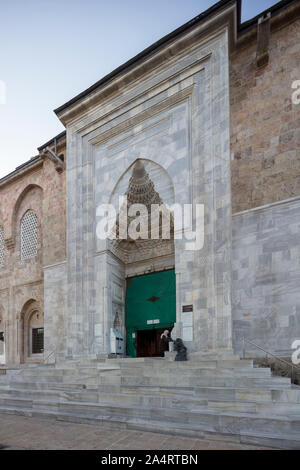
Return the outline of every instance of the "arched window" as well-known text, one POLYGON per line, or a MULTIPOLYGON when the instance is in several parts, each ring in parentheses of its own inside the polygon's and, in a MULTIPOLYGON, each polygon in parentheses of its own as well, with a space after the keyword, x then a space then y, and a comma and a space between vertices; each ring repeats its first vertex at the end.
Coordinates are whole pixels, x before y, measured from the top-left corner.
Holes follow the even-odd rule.
POLYGON ((4 236, 4 232, 3 227, 0 226, 0 267, 3 267, 5 262, 5 253, 4 236))
POLYGON ((21 260, 24 260, 36 257, 38 252, 38 222, 36 214, 32 211, 26 212, 21 221, 21 229, 20 233, 21 243, 21 260))

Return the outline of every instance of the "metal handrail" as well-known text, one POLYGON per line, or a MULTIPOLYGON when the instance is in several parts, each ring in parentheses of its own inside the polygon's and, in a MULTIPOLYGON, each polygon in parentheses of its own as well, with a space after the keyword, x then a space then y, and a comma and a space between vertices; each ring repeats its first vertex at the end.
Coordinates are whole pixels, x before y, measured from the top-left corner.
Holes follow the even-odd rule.
POLYGON ((267 356, 271 356, 280 361, 291 367, 292 370, 291 375, 291 382, 293 382, 294 374, 294 369, 298 370, 300 373, 300 368, 296 366, 292 363, 290 363, 287 361, 281 358, 280 358, 272 353, 271 353, 255 343, 244 338, 243 339, 243 359, 245 359, 246 349, 245 344, 246 342, 265 352, 267 356))

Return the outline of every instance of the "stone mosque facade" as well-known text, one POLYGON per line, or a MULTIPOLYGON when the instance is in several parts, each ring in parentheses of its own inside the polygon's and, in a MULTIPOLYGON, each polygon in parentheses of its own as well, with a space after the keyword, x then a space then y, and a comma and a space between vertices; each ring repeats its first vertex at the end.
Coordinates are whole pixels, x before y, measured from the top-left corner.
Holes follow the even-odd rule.
MULTIPOLYGON (((10 364, 29 362, 57 362, 71 359, 115 355, 113 335, 116 330, 123 345, 122 355, 155 355, 154 334, 165 328, 172 329, 172 336, 182 338, 189 351, 233 351, 241 356, 243 337, 282 357, 290 357, 293 342, 300 337, 300 106, 292 101, 292 83, 300 78, 300 6, 298 1, 282 1, 246 23, 241 23, 241 1, 223 0, 156 43, 55 111, 67 130, 38 148, 37 155, 0 180, 0 362, 10 364), (159 218, 157 239, 98 239, 99 206, 111 204, 119 211, 119 199, 125 194, 129 204, 160 204, 167 208, 175 204, 192 206, 192 218, 183 225, 187 234, 196 230, 196 204, 204 205, 204 244, 201 250, 187 250, 187 239, 177 236, 172 213, 169 241, 162 238, 159 218), (139 349, 139 338, 146 347, 139 349)), ((260 354, 258 350, 249 348, 253 356, 260 354)))

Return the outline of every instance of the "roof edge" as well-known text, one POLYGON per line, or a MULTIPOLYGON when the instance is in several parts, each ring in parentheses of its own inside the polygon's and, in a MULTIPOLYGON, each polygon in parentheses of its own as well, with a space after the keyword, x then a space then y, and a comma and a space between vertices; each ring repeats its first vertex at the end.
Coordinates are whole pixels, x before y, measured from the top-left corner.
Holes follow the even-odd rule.
POLYGON ((16 169, 4 176, 5 177, 0 178, 0 187, 7 183, 8 183, 13 180, 20 175, 25 171, 30 170, 35 167, 40 165, 44 163, 40 155, 37 155, 24 163, 15 168, 16 169))
POLYGON ((237 9, 239 17, 237 21, 241 21, 241 6, 242 0, 220 0, 208 9, 198 15, 170 33, 169 33, 118 67, 98 81, 59 107, 54 110, 57 115, 91 93, 116 77, 126 70, 139 63, 143 59, 144 59, 184 33, 211 16, 215 13, 228 5, 235 3, 237 4, 237 9))
MULTIPOLYGON (((40 155, 36 155, 22 164, 18 166, 12 171, 6 175, 1 178, 0 179, 0 186, 8 182, 16 177, 21 174, 24 170, 28 170, 37 165, 42 163, 42 159, 40 155)), ((40 152, 46 147, 54 144, 55 140, 58 142, 62 140, 64 138, 66 138, 66 131, 64 131, 54 137, 41 146, 36 149, 40 152)))
POLYGON ((181 26, 148 47, 118 67, 98 81, 59 107, 54 110, 57 116, 62 112, 90 94, 102 86, 108 83, 125 71, 136 65, 143 60, 159 50, 159 49, 200 23, 228 5, 235 2, 237 11, 237 35, 242 34, 256 25, 259 18, 268 12, 273 16, 278 13, 287 6, 295 2, 295 0, 282 0, 270 7, 264 10, 254 17, 242 23, 241 21, 242 13, 242 0, 221 0, 209 8, 181 26))
POLYGON ((54 137, 42 145, 37 148, 37 149, 39 152, 43 150, 45 147, 49 146, 53 143, 58 142, 64 138, 66 137, 66 131, 64 130, 59 134, 54 137))
POLYGON ((240 33, 245 31, 253 26, 256 26, 257 22, 260 17, 265 15, 266 13, 271 12, 271 17, 272 17, 278 13, 284 8, 289 5, 295 2, 295 0, 280 0, 280 1, 268 8, 258 14, 254 17, 242 23, 239 23, 239 27, 238 32, 240 33))

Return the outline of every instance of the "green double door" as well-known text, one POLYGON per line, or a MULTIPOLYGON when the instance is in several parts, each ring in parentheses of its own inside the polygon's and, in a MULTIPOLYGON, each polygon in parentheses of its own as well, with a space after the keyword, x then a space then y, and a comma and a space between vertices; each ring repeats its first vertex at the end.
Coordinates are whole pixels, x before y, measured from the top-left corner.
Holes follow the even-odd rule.
POLYGON ((162 272, 140 276, 127 280, 126 305, 126 327, 127 337, 126 339, 127 355, 131 357, 144 356, 155 356, 158 345, 160 333, 167 328, 172 328, 176 320, 176 282, 174 269, 162 272))

